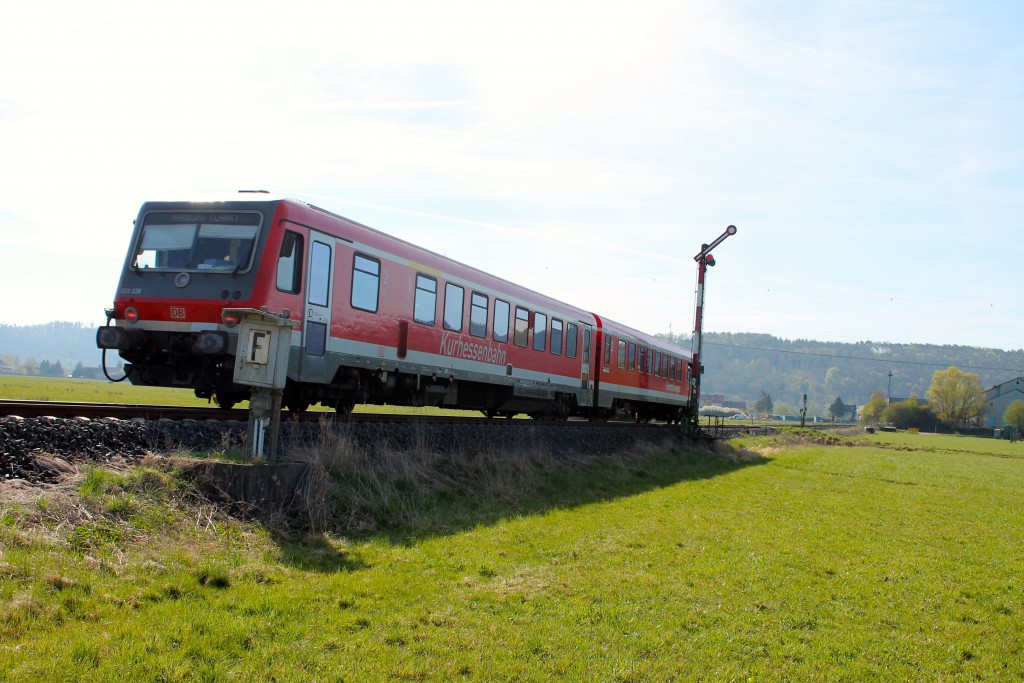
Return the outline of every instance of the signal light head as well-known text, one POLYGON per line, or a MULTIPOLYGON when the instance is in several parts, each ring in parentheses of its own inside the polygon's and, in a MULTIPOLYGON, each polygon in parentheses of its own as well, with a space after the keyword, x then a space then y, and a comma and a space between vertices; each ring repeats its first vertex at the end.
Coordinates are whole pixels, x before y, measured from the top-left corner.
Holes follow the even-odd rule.
POLYGON ((714 266, 716 262, 713 256, 714 255, 708 254, 705 260, 707 265, 711 267, 713 267, 714 266))

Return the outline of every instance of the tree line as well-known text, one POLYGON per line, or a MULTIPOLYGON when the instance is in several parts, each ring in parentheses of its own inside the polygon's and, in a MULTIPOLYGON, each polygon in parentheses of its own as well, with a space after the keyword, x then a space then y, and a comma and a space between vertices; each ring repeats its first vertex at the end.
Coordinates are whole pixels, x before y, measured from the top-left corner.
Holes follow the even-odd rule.
MULTIPOLYGON (((770 335, 750 333, 705 333, 703 341, 703 360, 702 393, 724 395, 729 401, 745 401, 751 407, 763 392, 773 397, 773 414, 798 415, 806 393, 809 415, 827 416, 838 397, 844 405, 864 406, 879 390, 887 401, 902 402, 911 397, 924 397, 931 385, 934 372, 954 366, 977 375, 983 387, 992 387, 1014 377, 1024 375, 1024 350, 1009 351, 956 345, 896 344, 869 341, 849 343, 781 339, 770 335)), ((690 348, 690 337, 683 335, 665 334, 660 336, 685 348, 690 348)))
MULTIPOLYGON (((97 378, 99 374, 99 366, 87 366, 79 361, 71 370, 59 360, 52 361, 47 359, 37 360, 33 355, 24 360, 15 355, 0 355, 0 373, 7 374, 29 376, 86 378, 97 378)), ((118 357, 116 367, 123 368, 123 362, 118 357)))

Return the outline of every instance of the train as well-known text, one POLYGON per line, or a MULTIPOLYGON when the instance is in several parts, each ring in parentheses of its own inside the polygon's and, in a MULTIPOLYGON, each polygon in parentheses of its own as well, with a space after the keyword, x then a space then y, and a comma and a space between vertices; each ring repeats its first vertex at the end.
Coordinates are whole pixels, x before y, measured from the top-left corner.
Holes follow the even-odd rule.
POLYGON ((691 417, 692 354, 681 347, 438 254, 303 201, 258 190, 198 201, 147 201, 140 207, 107 323, 97 330, 97 347, 119 353, 131 384, 186 388, 226 409, 250 397, 250 388, 233 379, 238 340, 238 320, 224 311, 251 308, 289 317, 293 323, 281 406, 297 414, 319 403, 345 415, 357 404, 432 406, 479 411, 490 418, 525 413, 532 418, 562 420, 575 416, 598 421, 625 414, 639 421, 684 422, 691 417))

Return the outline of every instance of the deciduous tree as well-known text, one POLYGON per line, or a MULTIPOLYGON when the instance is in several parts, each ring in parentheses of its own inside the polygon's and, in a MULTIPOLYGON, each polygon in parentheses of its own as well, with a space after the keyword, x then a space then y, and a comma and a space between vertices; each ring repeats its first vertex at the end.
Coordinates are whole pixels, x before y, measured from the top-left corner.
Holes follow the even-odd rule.
POLYGON ((926 394, 933 412, 942 421, 951 426, 965 425, 971 420, 980 416, 984 405, 984 390, 978 375, 972 372, 965 373, 955 366, 951 366, 945 370, 934 373, 931 385, 926 394))
POLYGON ((1014 400, 1007 408, 1002 418, 1003 424, 1009 427, 1013 427, 1017 430, 1017 434, 1024 434, 1024 401, 1020 400, 1014 400))
POLYGON ((881 421, 883 413, 887 406, 887 400, 886 395, 881 389, 877 389, 872 392, 871 397, 861 410, 861 422, 865 424, 875 424, 881 421))

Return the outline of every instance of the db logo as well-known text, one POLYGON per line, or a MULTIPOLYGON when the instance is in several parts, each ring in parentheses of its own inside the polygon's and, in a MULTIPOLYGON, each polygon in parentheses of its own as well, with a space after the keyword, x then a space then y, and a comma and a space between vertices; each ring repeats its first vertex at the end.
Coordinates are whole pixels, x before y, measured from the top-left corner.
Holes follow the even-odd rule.
POLYGON ((186 317, 186 311, 185 307, 175 306, 170 308, 170 318, 177 320, 184 320, 186 317))

